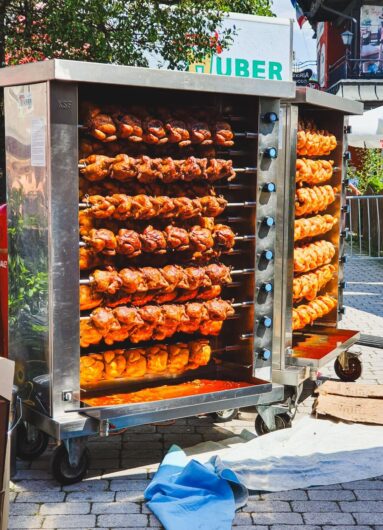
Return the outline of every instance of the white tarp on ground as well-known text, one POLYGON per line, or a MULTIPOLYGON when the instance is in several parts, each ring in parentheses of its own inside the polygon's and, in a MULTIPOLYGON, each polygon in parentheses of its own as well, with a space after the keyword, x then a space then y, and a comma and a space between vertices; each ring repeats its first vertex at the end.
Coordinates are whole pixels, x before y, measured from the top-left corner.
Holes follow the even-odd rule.
POLYGON ((383 148, 383 106, 382 106, 366 112, 361 116, 353 116, 349 118, 349 122, 352 127, 352 133, 348 137, 348 142, 350 146, 361 148, 383 148))
POLYGON ((250 490, 267 491, 281 491, 308 487, 318 485, 327 485, 365 479, 383 475, 383 426, 345 423, 307 417, 292 425, 291 429, 282 430, 249 440, 251 433, 245 431, 243 435, 231 438, 220 443, 210 442, 199 444, 185 451, 189 456, 203 463, 212 458, 219 457, 223 467, 233 470, 244 485, 250 490))

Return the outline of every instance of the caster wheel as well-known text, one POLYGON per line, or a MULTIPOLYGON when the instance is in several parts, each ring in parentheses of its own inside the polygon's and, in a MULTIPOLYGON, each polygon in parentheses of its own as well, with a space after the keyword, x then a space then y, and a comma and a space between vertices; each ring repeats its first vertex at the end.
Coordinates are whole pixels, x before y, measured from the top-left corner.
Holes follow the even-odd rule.
POLYGON ((225 409, 227 410, 218 411, 214 413, 211 414, 211 416, 214 420, 217 423, 221 423, 228 422, 236 418, 238 415, 239 410, 237 409, 225 409))
MULTIPOLYGON (((275 416, 275 420, 276 430, 282 430, 280 429, 290 428, 292 425, 291 417, 286 413, 282 413, 284 414, 279 414, 275 416)), ((258 414, 255 420, 255 430, 258 436, 261 436, 270 432, 271 432, 260 415, 258 414)))
POLYGON ((64 444, 62 444, 56 448, 52 456, 51 463, 51 472, 54 478, 62 485, 70 485, 81 481, 85 476, 88 470, 90 462, 90 454, 88 448, 84 450, 77 466, 72 467, 69 462, 69 458, 67 450, 64 444))
POLYGON ((16 456, 22 460, 28 461, 32 461, 42 455, 46 450, 49 440, 49 436, 44 432, 32 426, 29 438, 28 437, 28 432, 27 428, 23 422, 20 422, 16 429, 17 429, 16 438, 16 456))
POLYGON ((362 372, 362 364, 359 358, 355 355, 351 355, 348 360, 348 369, 343 369, 338 359, 336 359, 334 365, 334 369, 336 374, 342 381, 347 382, 353 382, 357 380, 361 376, 362 372))

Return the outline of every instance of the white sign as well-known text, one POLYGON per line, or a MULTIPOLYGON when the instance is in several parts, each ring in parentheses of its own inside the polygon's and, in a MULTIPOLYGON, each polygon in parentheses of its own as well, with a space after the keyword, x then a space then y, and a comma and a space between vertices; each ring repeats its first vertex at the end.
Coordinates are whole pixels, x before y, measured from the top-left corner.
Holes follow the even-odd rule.
POLYGON ((292 20, 236 14, 230 14, 223 23, 223 29, 233 28, 237 34, 233 37, 233 42, 230 48, 215 54, 200 65, 191 65, 190 71, 199 71, 218 75, 249 78, 292 81, 292 20))
MULTIPOLYGON (((223 76, 292 81, 292 39, 293 31, 292 20, 258 16, 237 14, 228 14, 224 21, 221 30, 231 28, 236 31, 230 48, 222 51, 215 50, 211 56, 207 56, 204 61, 191 64, 188 71, 199 73, 210 73, 223 76)), ((154 54, 148 57, 150 67, 157 68, 161 58, 154 54)), ((164 63, 160 68, 167 68, 164 63)))
POLYGON ((37 117, 33 117, 31 121, 31 166, 36 167, 45 167, 46 163, 46 152, 45 148, 46 136, 46 126, 44 118, 37 117))

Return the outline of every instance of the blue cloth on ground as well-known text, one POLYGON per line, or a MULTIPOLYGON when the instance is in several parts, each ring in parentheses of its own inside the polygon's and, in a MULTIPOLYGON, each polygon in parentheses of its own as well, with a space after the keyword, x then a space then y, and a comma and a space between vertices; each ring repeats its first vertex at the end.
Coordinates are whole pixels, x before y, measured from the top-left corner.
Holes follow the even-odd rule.
POLYGON ((163 460, 153 479, 145 491, 145 496, 149 508, 161 522, 166 530, 220 530, 231 530, 235 513, 235 509, 246 504, 248 494, 246 489, 239 482, 234 472, 228 469, 223 469, 218 458, 213 460, 206 464, 202 464, 194 460, 189 461, 184 451, 174 444, 163 460))

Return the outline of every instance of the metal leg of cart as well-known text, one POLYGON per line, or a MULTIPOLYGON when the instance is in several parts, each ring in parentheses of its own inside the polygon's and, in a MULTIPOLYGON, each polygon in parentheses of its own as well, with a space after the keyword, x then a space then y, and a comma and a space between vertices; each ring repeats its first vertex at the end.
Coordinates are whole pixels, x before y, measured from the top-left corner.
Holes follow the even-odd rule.
POLYGON ((51 471, 54 478, 62 484, 66 485, 75 483, 81 481, 85 476, 88 470, 90 461, 90 452, 86 445, 88 437, 84 436, 79 436, 81 437, 65 439, 61 444, 57 446, 53 453, 51 461, 51 471))
POLYGON ((268 405, 261 405, 256 407, 258 414, 255 421, 255 431, 259 436, 278 430, 291 427, 297 410, 298 404, 304 388, 304 383, 295 387, 287 386, 285 388, 285 399, 283 403, 268 405))

